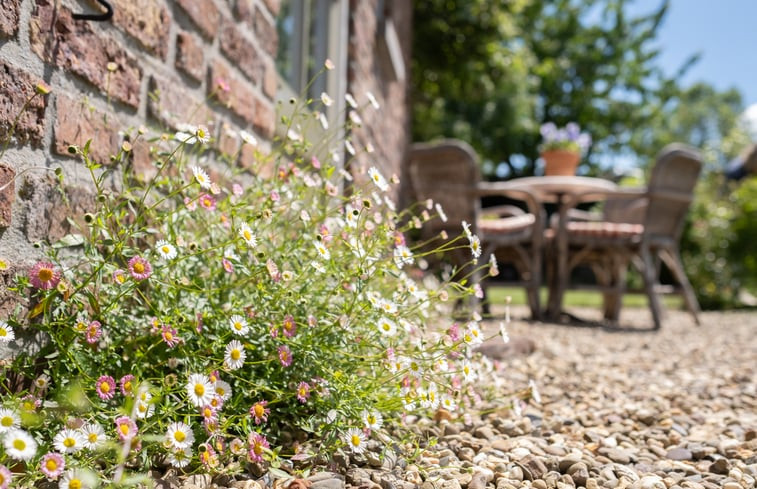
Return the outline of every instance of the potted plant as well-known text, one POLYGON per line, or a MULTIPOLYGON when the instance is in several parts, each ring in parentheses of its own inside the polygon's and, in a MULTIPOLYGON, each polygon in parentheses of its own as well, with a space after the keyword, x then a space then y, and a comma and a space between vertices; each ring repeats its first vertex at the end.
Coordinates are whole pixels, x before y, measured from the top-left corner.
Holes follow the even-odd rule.
POLYGON ((564 128, 558 128, 553 122, 547 122, 541 126, 540 131, 543 141, 539 148, 542 157, 545 163, 545 176, 560 175, 574 175, 581 158, 582 153, 587 150, 592 141, 589 134, 581 131, 579 125, 573 122, 568 123, 564 128))

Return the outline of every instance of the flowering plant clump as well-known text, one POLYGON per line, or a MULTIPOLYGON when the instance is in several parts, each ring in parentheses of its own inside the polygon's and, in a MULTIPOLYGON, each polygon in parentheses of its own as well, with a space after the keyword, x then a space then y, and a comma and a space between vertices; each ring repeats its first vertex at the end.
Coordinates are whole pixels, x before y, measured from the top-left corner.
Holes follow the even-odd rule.
POLYGON ((544 152, 554 150, 565 150, 580 153, 586 152, 590 146, 592 141, 589 134, 580 130, 580 126, 574 122, 570 122, 563 128, 558 128, 553 122, 547 122, 540 127, 540 133, 543 139, 539 147, 539 152, 544 152))
MULTIPOLYGON (((74 240, 69 236, 50 247, 49 257, 18 278, 13 290, 31 297, 28 312, 0 320, 0 342, 9 343, 21 333, 43 333, 50 339, 39 352, 20 351, 3 369, 22 381, 18 389, 3 380, 0 410, 0 486, 29 485, 44 479, 58 480, 62 487, 136 483, 135 475, 155 466, 170 465, 188 471, 242 471, 252 462, 280 466, 292 458, 303 462, 337 450, 360 453, 371 438, 386 439, 385 424, 408 413, 431 414, 442 406, 451 412, 476 401, 473 385, 478 367, 469 352, 483 339, 477 318, 448 320, 451 305, 481 290, 459 274, 441 282, 420 272, 421 252, 404 238, 408 232, 432 218, 433 201, 416 216, 410 210, 397 212, 388 193, 398 181, 371 167, 344 195, 337 191, 343 179, 352 178, 331 148, 314 147, 302 137, 327 97, 299 102, 309 109, 284 118, 286 136, 274 141, 276 151, 255 150, 258 166, 253 175, 220 163, 210 150, 214 142, 203 127, 185 127, 172 137, 134 130, 134 140, 145 137, 159 148, 155 176, 144 183, 132 179, 125 161, 132 146, 125 144, 106 169, 90 159, 88 145, 74 149, 87 164, 97 196, 97 208, 83 217, 85 223, 74 240), (73 259, 67 249, 74 243, 80 249, 73 259)), ((471 246, 471 263, 480 253, 477 237, 467 233, 439 245, 443 250, 471 246)), ((244 144, 258 145, 251 134, 243 133, 244 144)))

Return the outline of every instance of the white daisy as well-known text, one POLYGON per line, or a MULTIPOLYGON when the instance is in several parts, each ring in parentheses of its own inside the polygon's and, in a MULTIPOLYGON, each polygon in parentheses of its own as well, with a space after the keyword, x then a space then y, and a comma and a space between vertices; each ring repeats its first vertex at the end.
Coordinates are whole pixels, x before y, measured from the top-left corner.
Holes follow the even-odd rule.
POLYGON ((380 109, 380 105, 375 96, 372 92, 368 91, 367 90, 366 95, 366 96, 368 100, 371 105, 375 110, 379 110, 380 109))
POLYGON ((145 419, 151 417, 154 413, 154 404, 150 402, 152 397, 149 393, 145 393, 145 395, 138 399, 135 406, 135 416, 140 419, 145 419))
POLYGON ((402 397, 403 407, 405 411, 410 412, 414 411, 416 407, 415 400, 416 402, 416 393, 412 390, 408 388, 403 388, 401 391, 402 397))
POLYGON ((457 406, 455 401, 453 397, 448 394, 445 394, 441 396, 441 407, 449 411, 453 411, 455 410, 457 406))
POLYGON ((462 225, 465 236, 469 238, 469 240, 472 235, 472 234, 470 230, 470 226, 466 221, 462 221, 462 225))
POLYGON ((312 260, 311 265, 317 272, 321 273, 325 273, 326 271, 326 269, 322 264, 312 260))
POLYGON ((62 453, 75 453, 84 448, 85 442, 84 436, 77 430, 65 428, 56 434, 53 440, 54 449, 62 453))
POLYGON ((15 334, 13 329, 4 321, 0 320, 0 344, 5 344, 10 342, 15 339, 15 334))
POLYGON ((476 371, 471 363, 467 361, 464 361, 461 367, 461 371, 463 378, 466 382, 473 382, 477 377, 476 371))
POLYGON ((500 322, 499 326, 500 328, 500 334, 504 343, 506 344, 509 343, 510 339, 508 332, 505 326, 505 322, 500 322))
POLYGON ((354 109, 358 109, 358 105, 355 99, 350 93, 346 93, 345 95, 345 99, 350 106, 354 109))
POLYGON ((422 388, 418 389, 421 406, 425 408, 435 409, 438 408, 440 400, 439 397, 436 384, 434 383, 430 383, 427 389, 422 388))
POLYGON ((210 141, 211 136, 208 128, 200 124, 195 131, 195 135, 200 142, 206 144, 210 141))
POLYGON ((389 188, 389 184, 383 176, 376 167, 371 167, 368 171, 368 175, 375 185, 382 191, 387 191, 389 188))
POLYGON ((383 316, 378 322, 378 327, 381 333, 385 335, 390 337, 395 335, 397 331, 397 327, 395 322, 383 316))
POLYGON ((413 261, 413 254, 409 248, 404 245, 400 245, 395 248, 394 253, 394 260, 396 265, 401 268, 405 265, 412 265, 413 261))
POLYGON ((162 259, 167 260, 171 260, 177 256, 177 251, 175 247, 171 244, 165 240, 160 240, 156 243, 155 248, 162 259))
POLYGON ((241 336, 246 336, 249 330, 248 324, 246 320, 243 316, 239 315, 233 315, 230 319, 230 326, 232 333, 241 336))
POLYGON ((492 253, 489 258, 489 275, 493 277, 499 275, 499 271, 496 256, 492 253))
POLYGON ((191 132, 181 131, 177 131, 174 136, 174 139, 178 141, 183 143, 192 145, 197 142, 197 137, 193 134, 194 130, 191 132))
POLYGON ((257 240, 256 236, 251 229, 248 224, 242 223, 238 233, 241 238, 245 241, 248 246, 252 248, 257 245, 257 240))
POLYGON ((176 422, 169 424, 167 429, 166 436, 167 441, 173 448, 184 449, 191 447, 194 441, 194 435, 190 426, 182 422, 176 422))
POLYGON ((479 238, 475 235, 471 235, 469 238, 469 242, 471 250, 473 257, 477 259, 481 256, 482 252, 481 243, 479 238))
POLYGON ((438 215, 442 221, 446 223, 448 220, 447 216, 442 207, 440 203, 436 203, 434 207, 438 215))
POLYGON ((232 389, 230 385, 226 382, 222 380, 217 380, 215 384, 214 393, 218 396, 224 401, 228 400, 232 395, 232 389))
POLYGON ((3 439, 3 443, 6 455, 14 459, 22 461, 27 461, 35 456, 37 449, 37 443, 32 436, 25 431, 20 429, 13 429, 5 432, 3 439))
POLYGON ((380 429, 383 423, 383 418, 380 412, 375 410, 371 411, 363 411, 362 415, 362 419, 365 424, 365 427, 372 430, 376 430, 380 429))
POLYGON ((47 389, 50 383, 50 377, 46 374, 42 374, 34 380, 34 384, 36 388, 37 389, 41 391, 47 389))
POLYGON ((175 467, 180 468, 186 467, 190 462, 193 456, 193 452, 191 448, 177 449, 176 448, 169 452, 167 458, 167 462, 175 467))
POLYGON ((333 100, 329 95, 324 92, 323 92, 320 97, 322 104, 327 107, 331 106, 333 104, 333 100))
POLYGON ((365 434, 359 429, 355 428, 350 428, 347 432, 345 436, 346 443, 351 449, 355 453, 361 453, 365 450, 366 440, 365 434))
POLYGON ((238 369, 242 367, 246 358, 246 353, 242 344, 242 343, 236 340, 232 340, 226 347, 224 358, 224 363, 229 369, 234 370, 238 369))
POLYGON ((91 489, 97 486, 97 479, 94 474, 84 469, 75 468, 67 470, 62 476, 58 484, 58 489, 91 489))
POLYGON ((328 130, 329 128, 329 124, 328 120, 325 115, 321 112, 316 112, 316 116, 315 116, 324 130, 328 130))
POLYGON ((351 142, 352 141, 346 140, 344 142, 345 150, 346 148, 347 152, 354 156, 356 152, 354 147, 351 142))
POLYGON ((215 394, 213 386, 207 376, 202 374, 190 374, 186 387, 188 396, 190 401, 194 406, 201 407, 210 403, 215 394))
POLYGON ((257 141, 255 137, 250 133, 244 130, 240 130, 239 134, 243 142, 251 146, 257 146, 257 141))
POLYGON ((94 422, 85 424, 81 429, 82 434, 84 438, 84 447, 90 450, 96 450, 103 446, 107 440, 104 430, 100 424, 94 422))
POLYGON ((207 173, 200 167, 192 165, 191 168, 195 179, 203 189, 210 189, 211 185, 210 179, 207 173))
POLYGON ((381 310, 388 314, 396 314, 398 310, 397 305, 393 302, 388 300, 384 300, 382 299, 379 306, 381 310))
POLYGON ((472 321, 467 324, 468 327, 466 331, 464 332, 463 337, 464 342, 469 345, 477 345, 483 343, 483 336, 479 327, 477 323, 472 321))
POLYGON ((328 249, 323 242, 318 240, 314 240, 313 244, 320 258, 327 260, 330 258, 330 253, 328 249))
POLYGON ((411 375, 417 378, 421 377, 423 373, 423 369, 421 365, 417 360, 413 359, 405 359, 404 363, 405 367, 411 375))
POLYGON ((10 409, 6 408, 0 408, 0 434, 19 427, 20 425, 20 418, 16 412, 10 409))

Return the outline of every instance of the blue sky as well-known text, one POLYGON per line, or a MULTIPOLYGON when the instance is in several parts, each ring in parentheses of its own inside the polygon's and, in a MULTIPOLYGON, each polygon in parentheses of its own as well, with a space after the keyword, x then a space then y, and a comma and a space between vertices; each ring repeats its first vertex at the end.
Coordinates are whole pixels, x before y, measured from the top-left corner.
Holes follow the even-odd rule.
MULTIPOLYGON (((745 108, 757 103, 757 0, 671 0, 671 4, 663 24, 658 31, 658 45, 662 49, 658 61, 668 74, 673 74, 691 54, 701 52, 701 57, 682 80, 684 86, 703 80, 722 90, 735 87, 741 91, 745 108)), ((637 0, 628 3, 631 14, 648 13, 659 7, 661 0, 637 0)))

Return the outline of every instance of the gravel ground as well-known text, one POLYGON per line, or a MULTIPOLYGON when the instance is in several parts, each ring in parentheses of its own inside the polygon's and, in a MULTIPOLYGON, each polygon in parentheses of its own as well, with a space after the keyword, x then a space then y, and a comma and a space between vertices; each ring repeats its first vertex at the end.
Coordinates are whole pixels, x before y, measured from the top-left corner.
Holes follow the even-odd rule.
MULTIPOLYGON (((584 325, 559 325, 513 320, 508 328, 512 341, 506 349, 500 338, 493 338, 485 350, 494 359, 505 386, 516 389, 536 380, 542 403, 526 405, 518 416, 510 409, 496 409, 509 401, 509 397, 482 407, 493 409, 487 414, 460 419, 410 420, 413 429, 437 443, 428 445, 416 459, 395 453, 375 444, 367 454, 338 458, 330 468, 318 470, 297 488, 340 489, 347 487, 366 489, 424 489, 603 488, 632 489, 699 488, 749 489, 757 487, 757 312, 703 313, 698 328, 687 313, 669 310, 659 333, 644 330, 650 322, 648 310, 623 310, 620 330, 584 325)), ((268 475, 254 481, 194 481, 184 487, 215 485, 251 489, 273 484, 268 475)), ((578 316, 592 318, 596 311, 576 310, 578 316)), ((290 481, 278 480, 273 486, 288 487, 290 481)), ((513 318, 525 315, 525 311, 513 310, 513 318)), ((497 321, 487 324, 495 332, 497 321)))

